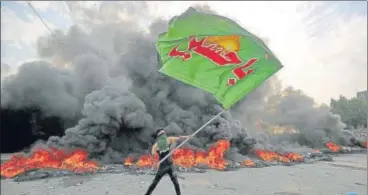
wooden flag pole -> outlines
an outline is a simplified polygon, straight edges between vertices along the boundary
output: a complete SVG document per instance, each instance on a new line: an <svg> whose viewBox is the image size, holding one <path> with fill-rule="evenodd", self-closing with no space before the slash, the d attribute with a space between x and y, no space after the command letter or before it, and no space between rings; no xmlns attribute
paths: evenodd
<svg viewBox="0 0 368 195"><path fill-rule="evenodd" d="M162 159L159 161L158 166L171 155L172 155L174 151L181 147L183 145L199 132L205 127L218 117L226 111L224 110L222 110L222 111L212 118L197 130L187 138L180 144L175 148L167 155Z"/></svg>

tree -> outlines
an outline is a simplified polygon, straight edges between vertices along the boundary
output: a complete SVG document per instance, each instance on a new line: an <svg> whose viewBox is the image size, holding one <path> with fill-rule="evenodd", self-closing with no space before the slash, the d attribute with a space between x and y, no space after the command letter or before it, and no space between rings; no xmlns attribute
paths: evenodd
<svg viewBox="0 0 368 195"><path fill-rule="evenodd" d="M356 128L362 125L366 127L367 125L367 119L368 105L367 100L355 97L350 99L348 99L344 96L340 96L338 100L331 99L330 107L332 112L341 116L342 121L348 125L353 127Z"/></svg>

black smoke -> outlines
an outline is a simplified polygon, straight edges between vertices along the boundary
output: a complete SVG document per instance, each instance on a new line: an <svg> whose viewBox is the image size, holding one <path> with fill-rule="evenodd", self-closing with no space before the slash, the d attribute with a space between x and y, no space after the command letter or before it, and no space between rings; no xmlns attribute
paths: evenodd
<svg viewBox="0 0 368 195"><path fill-rule="evenodd" d="M21 150L28 149L30 145L39 140L47 140L49 137L54 135L59 136L63 136L63 123L59 117L45 117L39 109L29 108L17 109L17 110L5 108L1 108L1 153L8 153L17 152Z"/></svg>
<svg viewBox="0 0 368 195"><path fill-rule="evenodd" d="M189 135L222 110L212 95L158 73L159 65L154 44L158 34L167 31L168 21L154 20L148 30L142 29L137 21L150 18L145 2L103 2L100 8L96 9L79 7L78 3L68 2L73 17L76 23L65 33L58 31L55 36L39 37L38 45L39 61L24 64L16 75L6 78L2 84L1 103L2 138L18 142L15 133L27 140L17 147L4 144L6 151L18 150L38 139L46 139L42 145L65 148L85 148L91 156L105 162L120 162L123 157L130 153L142 153L147 152L153 141L152 135L157 127L165 127L170 135ZM229 139L233 146L231 150L233 154L247 154L252 147L259 147L279 150L294 148L314 147L327 140L343 143L340 131L343 127L338 116L332 115L327 108L315 107L313 100L296 90L290 89L282 91L278 79L274 76L239 103L230 111L222 115L190 141L189 147L204 148L219 139ZM275 124L295 127L299 133L291 136L270 136L265 130ZM35 130L31 123L34 112L38 113L36 123L42 127ZM196 6L197 10L214 13L210 8ZM259 120L264 121L267 125L261 129L256 125Z"/></svg>

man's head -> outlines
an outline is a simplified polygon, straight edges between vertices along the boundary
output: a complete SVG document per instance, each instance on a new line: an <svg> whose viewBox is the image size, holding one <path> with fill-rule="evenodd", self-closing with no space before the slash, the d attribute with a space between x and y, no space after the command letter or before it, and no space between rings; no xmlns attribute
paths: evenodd
<svg viewBox="0 0 368 195"><path fill-rule="evenodd" d="M160 135L165 134L166 134L165 130L162 128L160 128L156 130L156 137L157 139Z"/></svg>

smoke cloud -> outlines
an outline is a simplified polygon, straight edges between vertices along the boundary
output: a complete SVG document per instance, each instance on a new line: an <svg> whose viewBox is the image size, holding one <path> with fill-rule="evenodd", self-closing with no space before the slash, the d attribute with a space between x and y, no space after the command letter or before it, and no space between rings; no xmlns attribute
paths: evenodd
<svg viewBox="0 0 368 195"><path fill-rule="evenodd" d="M49 146L67 148L85 148L91 156L106 163L120 162L126 154L147 152L153 142L152 133L159 127L165 127L170 135L191 134L221 110L214 97L196 88L189 86L159 73L159 64L154 44L157 34L167 31L168 21L155 20L147 31L139 27L139 21L149 18L147 7L144 2L102 2L100 9L80 7L77 3L67 2L76 24L70 28L68 32L56 32L54 36L40 37L37 49L41 60L24 64L16 75L7 78L2 84L1 107L16 110L33 107L40 109L45 116L57 116L68 124L63 137L51 136L45 144ZM339 117L330 113L328 107L315 107L313 100L300 92L289 88L285 91L281 91L281 82L274 76L239 103L234 108L217 119L191 140L188 146L202 149L219 139L230 139L232 144L231 152L234 159L238 159L255 147L268 148L279 150L294 148L315 147L327 141L333 141L344 144L345 138L340 132L344 127ZM265 131L275 125L294 127L298 133L285 136L271 136ZM196 10L211 13L215 13L208 6L204 7L195 6ZM48 59L59 59L56 64Z"/></svg>

